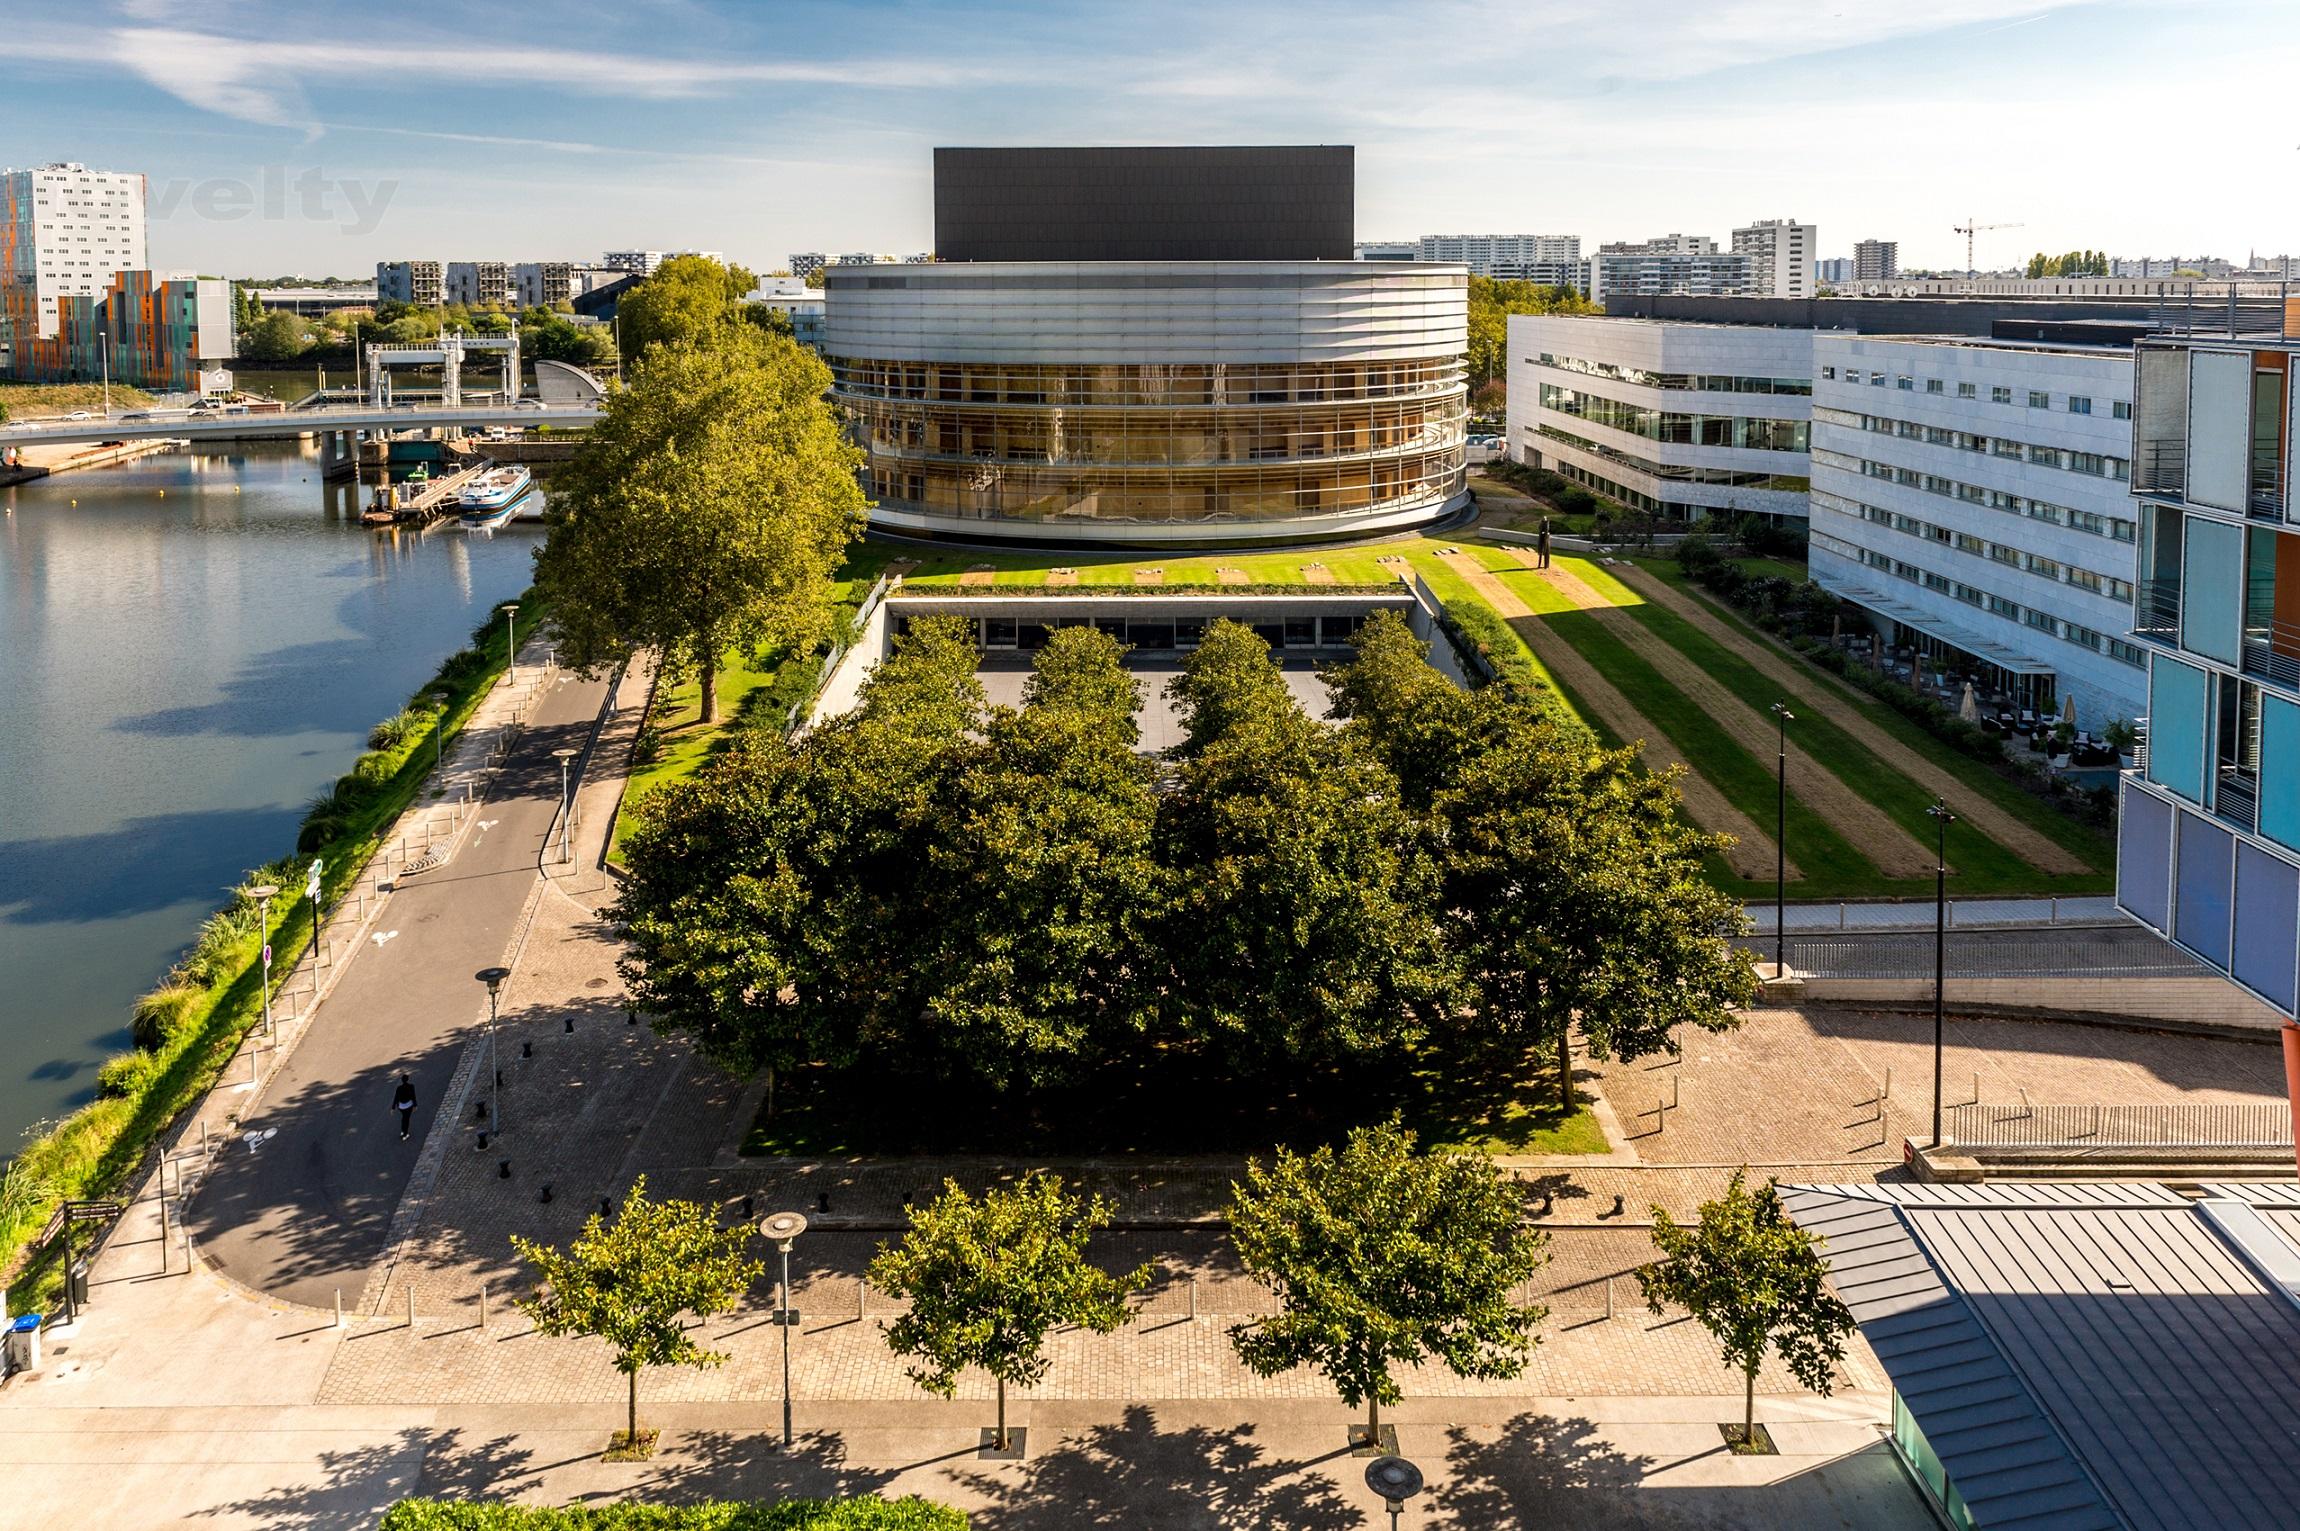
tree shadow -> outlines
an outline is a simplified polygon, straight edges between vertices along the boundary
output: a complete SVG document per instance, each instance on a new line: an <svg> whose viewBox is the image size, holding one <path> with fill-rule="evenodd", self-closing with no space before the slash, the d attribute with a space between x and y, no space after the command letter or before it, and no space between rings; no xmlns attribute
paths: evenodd
<svg viewBox="0 0 2300 1531"><path fill-rule="evenodd" d="M787 1450L772 1431L708 1429L684 1432L666 1430L644 1485L647 1498L670 1501L763 1500L878 1495L895 1480L899 1470L858 1467L849 1460L845 1439L833 1432L803 1432Z"/></svg>
<svg viewBox="0 0 2300 1531"><path fill-rule="evenodd" d="M1339 1531L1368 1524L1364 1511L1347 1500L1333 1482L1307 1471L1308 1463L1268 1459L1250 1424L1222 1431L1203 1427L1160 1432L1149 1406L1133 1405L1118 1424L1099 1426L1024 1464L1019 1476L967 1469L953 1476L984 1503L969 1514L976 1531L1030 1531L1086 1527L1284 1527L1291 1531Z"/></svg>
<svg viewBox="0 0 2300 1531"><path fill-rule="evenodd" d="M316 1479L293 1477L258 1495L189 1512L199 1518L236 1517L274 1531L364 1531L391 1502L408 1497L471 1498L508 1492L508 1481L527 1472L532 1453L503 1435L464 1446L461 1429L430 1430L407 1426L393 1440L319 1455Z"/></svg>
<svg viewBox="0 0 2300 1531"><path fill-rule="evenodd" d="M1689 1525L1672 1514L1660 1519L1650 1501L1632 1504L1626 1497L1640 1485L1649 1459L1625 1456L1601 1438L1590 1419L1526 1413L1509 1420L1492 1440L1463 1426L1449 1427L1445 1480L1435 1489L1435 1509L1448 1518L1434 1524L1464 1528L1515 1526L1569 1526L1590 1531Z"/></svg>

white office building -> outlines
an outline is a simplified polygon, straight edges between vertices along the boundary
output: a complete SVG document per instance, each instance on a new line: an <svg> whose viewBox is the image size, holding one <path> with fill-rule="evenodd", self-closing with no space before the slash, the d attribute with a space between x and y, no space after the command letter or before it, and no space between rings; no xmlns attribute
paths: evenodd
<svg viewBox="0 0 2300 1531"><path fill-rule="evenodd" d="M2079 725L2091 730L2145 713L2146 675L2140 650L2127 640L2133 600L2136 522L2128 487L2133 366L2131 350L2103 345L2050 345L1972 338L1888 337L1824 330L1810 333L1813 360L1810 577L1876 616L1887 640L1983 673L2002 691L2043 712L2073 696Z"/></svg>
<svg viewBox="0 0 2300 1531"><path fill-rule="evenodd" d="M1765 220L1732 231L1732 251L1749 257L1749 295L1778 298L1808 298L1813 296L1813 265L1817 251L1817 227L1789 219Z"/></svg>
<svg viewBox="0 0 2300 1531"><path fill-rule="evenodd" d="M1558 472L1625 506L1688 520L1751 512L1799 519L1805 515L1812 385L1811 330L1594 317L1513 315L1508 322L1508 454L1512 459Z"/></svg>
<svg viewBox="0 0 2300 1531"><path fill-rule="evenodd" d="M145 178L142 174L93 170L78 162L61 162L24 170L0 170L0 316L24 327L26 336L53 337L61 329L57 299L68 297L103 298L119 272L149 269L145 219Z"/></svg>
<svg viewBox="0 0 2300 1531"><path fill-rule="evenodd" d="M1602 304L1619 296L1748 296L1751 292L1750 259L1738 253L1661 251L1629 246L1607 246L1588 261L1584 289L1591 302Z"/></svg>

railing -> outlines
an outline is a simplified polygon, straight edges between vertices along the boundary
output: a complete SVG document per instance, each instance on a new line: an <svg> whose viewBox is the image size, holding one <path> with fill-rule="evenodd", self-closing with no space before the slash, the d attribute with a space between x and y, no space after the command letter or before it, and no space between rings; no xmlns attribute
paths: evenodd
<svg viewBox="0 0 2300 1531"><path fill-rule="evenodd" d="M2243 668L2246 673L2261 676L2288 687L2300 687L2300 625L2272 621L2264 625L2248 628L2243 643Z"/></svg>
<svg viewBox="0 0 2300 1531"><path fill-rule="evenodd" d="M2185 442L2177 438L2139 441L2132 467L2132 488L2137 493L2163 495L2177 498L2183 494L2185 479Z"/></svg>
<svg viewBox="0 0 2300 1531"><path fill-rule="evenodd" d="M2095 931L2082 938L2056 935L2009 939L1999 934L1955 933L1948 939L1945 966L1950 979L2077 977L2162 978L2198 977L2210 972L2151 932L2136 927ZM1934 974L1934 955L1929 930L1893 941L1799 937L1793 926L1787 943L1789 964L1799 972L1820 979L1930 980ZM1770 938L1749 937L1743 944L1769 957Z"/></svg>
<svg viewBox="0 0 2300 1531"><path fill-rule="evenodd" d="M2140 583L2136 591L2134 632L2176 638L2179 630L2182 593L2182 582L2178 576L2161 576Z"/></svg>
<svg viewBox="0 0 2300 1531"><path fill-rule="evenodd" d="M2255 828L2258 805L2258 785L2256 775L2223 765L2218 769L2213 796L2213 811L2224 820L2248 832Z"/></svg>
<svg viewBox="0 0 2300 1531"><path fill-rule="evenodd" d="M1958 1146L2106 1149L2290 1148L2294 1142L2290 1106L2279 1102L2199 1103L2124 1105L2017 1105L1974 1102L1949 1107L1944 1116L1944 1134Z"/></svg>

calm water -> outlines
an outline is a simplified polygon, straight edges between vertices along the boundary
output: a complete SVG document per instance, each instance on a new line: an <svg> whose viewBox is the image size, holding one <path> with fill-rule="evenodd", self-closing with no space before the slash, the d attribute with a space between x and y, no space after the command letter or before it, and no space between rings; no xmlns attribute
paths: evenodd
<svg viewBox="0 0 2300 1531"><path fill-rule="evenodd" d="M245 869L291 850L303 806L354 760L371 725L400 706L494 604L526 586L540 528L516 524L488 537L447 527L424 534L360 529L350 485L321 485L315 456L299 443L262 444L225 452L175 453L0 490L0 1157L25 1129L90 1099L97 1065L128 1045L126 1009L188 943L200 920Z"/></svg>

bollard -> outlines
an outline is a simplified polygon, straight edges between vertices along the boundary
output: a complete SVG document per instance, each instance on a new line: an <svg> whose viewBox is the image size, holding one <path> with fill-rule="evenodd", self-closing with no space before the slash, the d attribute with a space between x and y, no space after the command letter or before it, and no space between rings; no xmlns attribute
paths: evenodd
<svg viewBox="0 0 2300 1531"><path fill-rule="evenodd" d="M204 1162L209 1152L208 1125L204 1118L200 1122L200 1149Z"/></svg>
<svg viewBox="0 0 2300 1531"><path fill-rule="evenodd" d="M258 1083L256 1056L256 1050L251 1036L247 1054L250 1067L250 1076L248 1082L251 1088Z"/></svg>
<svg viewBox="0 0 2300 1531"><path fill-rule="evenodd" d="M1605 1319L1610 1322L1615 1316L1614 1305L1614 1277L1608 1276L1605 1280Z"/></svg>
<svg viewBox="0 0 2300 1531"><path fill-rule="evenodd" d="M483 1334L489 1332L488 1290L486 1282L481 1281L478 1290L479 1314L479 1326Z"/></svg>
<svg viewBox="0 0 2300 1531"><path fill-rule="evenodd" d="M1194 1276L1189 1283L1189 1319L1194 1320L1199 1316L1198 1307L1198 1281Z"/></svg>
<svg viewBox="0 0 2300 1531"><path fill-rule="evenodd" d="M1981 1100L1981 1087L1980 1072L1976 1069L1973 1075L1973 1094L1972 1098L1973 1104L1977 1106Z"/></svg>
<svg viewBox="0 0 2300 1531"><path fill-rule="evenodd" d="M168 1247L170 1229L167 1190L167 1159L163 1156L159 1169L159 1184L158 1207L160 1223L160 1239L161 1275L167 1275L170 1269Z"/></svg>
<svg viewBox="0 0 2300 1531"><path fill-rule="evenodd" d="M412 1334L416 1324L416 1286L411 1282L406 1289L407 1326Z"/></svg>
<svg viewBox="0 0 2300 1531"><path fill-rule="evenodd" d="M345 1327L341 1288L336 1288L334 1295L334 1327L339 1330Z"/></svg>
<svg viewBox="0 0 2300 1531"><path fill-rule="evenodd" d="M1882 1100L1891 1098L1892 1088L1892 1068L1888 1065L1884 1071L1884 1081L1879 1099Z"/></svg>
<svg viewBox="0 0 2300 1531"><path fill-rule="evenodd" d="M1680 1072L1673 1071L1671 1075L1672 1091L1670 1104L1673 1110L1680 1105L1679 1091Z"/></svg>
<svg viewBox="0 0 2300 1531"><path fill-rule="evenodd" d="M858 1299L857 1316L858 1322L867 1318L867 1307L868 1285L867 1280L858 1280Z"/></svg>

